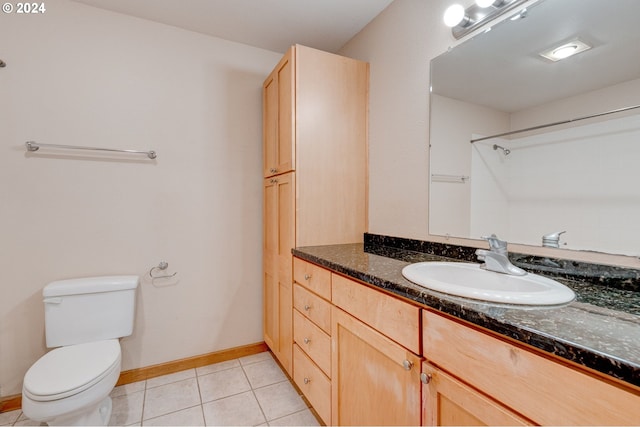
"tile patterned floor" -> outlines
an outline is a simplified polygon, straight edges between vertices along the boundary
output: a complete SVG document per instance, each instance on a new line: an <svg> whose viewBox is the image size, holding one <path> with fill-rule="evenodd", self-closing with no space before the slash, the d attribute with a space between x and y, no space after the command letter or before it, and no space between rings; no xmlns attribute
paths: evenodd
<svg viewBox="0 0 640 427"><path fill-rule="evenodd" d="M183 426L243 425L248 426L266 425L275 426L317 426L319 423L268 351L249 356L117 387L112 391L113 409L110 425ZM40 425L27 418L18 410L0 414L0 426L17 426Z"/></svg>

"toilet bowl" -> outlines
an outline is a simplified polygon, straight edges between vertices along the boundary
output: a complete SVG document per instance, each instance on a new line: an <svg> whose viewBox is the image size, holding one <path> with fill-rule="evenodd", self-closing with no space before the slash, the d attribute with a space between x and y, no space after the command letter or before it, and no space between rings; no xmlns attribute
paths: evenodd
<svg viewBox="0 0 640 427"><path fill-rule="evenodd" d="M24 378L22 408L30 419L47 423L51 425L107 425L111 414L111 399L109 395L118 380L121 364L121 353L119 341L114 339L57 348L42 357L29 369Z"/></svg>
<svg viewBox="0 0 640 427"><path fill-rule="evenodd" d="M112 402L109 395L119 378L121 367L121 349L119 339L132 334L135 312L135 294L139 281L139 276L107 276L64 280L49 283L43 290L43 300L45 308L45 335L47 347L53 348L32 365L24 377L22 395L22 412L30 419L53 425L108 425L112 409Z"/></svg>

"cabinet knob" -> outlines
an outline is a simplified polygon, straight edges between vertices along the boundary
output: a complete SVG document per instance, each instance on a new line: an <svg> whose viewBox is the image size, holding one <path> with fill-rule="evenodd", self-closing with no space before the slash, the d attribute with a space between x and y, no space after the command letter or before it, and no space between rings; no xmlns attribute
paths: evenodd
<svg viewBox="0 0 640 427"><path fill-rule="evenodd" d="M275 168L270 168L270 173L276 173L277 171L277 169Z"/></svg>
<svg viewBox="0 0 640 427"><path fill-rule="evenodd" d="M306 376L303 380L304 384L308 384L312 381L307 377Z"/></svg>
<svg viewBox="0 0 640 427"><path fill-rule="evenodd" d="M432 379L432 374L422 373L420 375L421 382L424 384L429 384Z"/></svg>
<svg viewBox="0 0 640 427"><path fill-rule="evenodd" d="M307 311L309 311L311 308L311 306L306 304L304 306L304 310Z"/></svg>
<svg viewBox="0 0 640 427"><path fill-rule="evenodd" d="M304 279L308 281L309 280L311 279L312 275L310 274L305 274L304 277Z"/></svg>
<svg viewBox="0 0 640 427"><path fill-rule="evenodd" d="M305 337L303 340L305 344L309 344L311 341L310 339Z"/></svg>
<svg viewBox="0 0 640 427"><path fill-rule="evenodd" d="M412 369L413 365L413 363L412 362L408 360L404 360L402 363L404 369L408 371Z"/></svg>
<svg viewBox="0 0 640 427"><path fill-rule="evenodd" d="M277 179L273 179L273 177L270 181L270 183L274 184L278 183L278 180Z"/></svg>

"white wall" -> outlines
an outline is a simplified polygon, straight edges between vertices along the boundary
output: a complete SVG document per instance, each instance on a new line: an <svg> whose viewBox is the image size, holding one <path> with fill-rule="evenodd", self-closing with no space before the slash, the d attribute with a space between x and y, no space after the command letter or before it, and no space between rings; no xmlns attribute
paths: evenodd
<svg viewBox="0 0 640 427"><path fill-rule="evenodd" d="M512 143L498 140L496 142L511 149L511 154L505 157L498 152L492 152L488 144L474 144L474 152L482 150L482 161L476 163L471 183L483 187L483 191L474 191L473 207L479 211L495 203L496 193L486 189L498 188L503 190L498 205L501 216L485 214L477 229L485 234L496 227L496 219L507 227L503 234L516 241L541 245L541 236L554 232L567 231L560 239L569 249L592 250L596 248L607 252L639 255L640 227L637 220L640 214L637 184L640 180L640 171L635 164L640 152L637 141L640 137L640 114L559 130L549 130L538 135L523 137Z"/></svg>
<svg viewBox="0 0 640 427"><path fill-rule="evenodd" d="M476 234L473 224L476 217L472 213L472 208L477 208L478 204L471 203L474 196L476 171L472 167L472 153L477 154L473 149L476 144L470 144L470 138L475 132L484 136L509 131L509 114L493 109L433 94L431 94L431 105L433 113L431 119L431 139L430 157L439 160L430 165L430 174L475 177L462 183L443 182L431 181L429 207L429 230L432 235L472 236L477 238L488 233ZM498 234L501 229L497 228L492 231ZM485 215L485 211L474 214Z"/></svg>
<svg viewBox="0 0 640 427"><path fill-rule="evenodd" d="M1 277L0 318L0 396L20 393L22 377L30 365L45 352L41 288L51 280L91 275L136 274L144 277L138 293L138 310L134 335L122 340L124 370L262 341L261 228L262 195L261 82L280 58L279 54L61 0L47 3L47 12L39 16L4 15L0 17L1 54L8 67L0 70L0 262ZM159 155L156 162L133 156L105 156L44 151L25 155L24 142L30 140L47 143L133 149L155 149ZM153 284L145 277L150 268L163 260L169 261L169 272L178 271L177 280Z"/></svg>
<svg viewBox="0 0 640 427"><path fill-rule="evenodd" d="M369 232L393 236L426 239L428 235L428 177L429 63L430 59L445 51L452 40L450 33L442 23L442 15L451 0L396 0L342 49L341 54L370 62L369 161Z"/></svg>

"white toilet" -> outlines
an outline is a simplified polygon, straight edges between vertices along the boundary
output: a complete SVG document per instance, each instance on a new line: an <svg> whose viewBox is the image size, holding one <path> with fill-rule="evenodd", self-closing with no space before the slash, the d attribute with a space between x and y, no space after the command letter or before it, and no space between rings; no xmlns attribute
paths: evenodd
<svg viewBox="0 0 640 427"><path fill-rule="evenodd" d="M139 280L139 276L106 276L56 281L49 284L43 289L45 312L46 345L50 348L57 347L46 354L33 364L24 377L22 397L22 410L26 416L35 421L45 422L50 425L108 425L113 405L109 396L119 377L121 365L121 350L118 338L132 335L135 313L135 295Z"/></svg>

